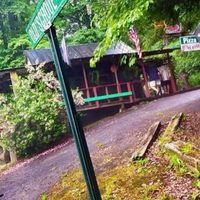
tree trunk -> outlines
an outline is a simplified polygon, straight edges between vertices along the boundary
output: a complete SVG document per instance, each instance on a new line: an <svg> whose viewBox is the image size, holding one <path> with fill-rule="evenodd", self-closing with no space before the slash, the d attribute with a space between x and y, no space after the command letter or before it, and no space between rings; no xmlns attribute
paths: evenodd
<svg viewBox="0 0 200 200"><path fill-rule="evenodd" d="M180 74L180 80L182 84L182 88L185 89L189 89L190 87L190 85L188 81L188 77L189 75L187 73L183 72Z"/></svg>
<svg viewBox="0 0 200 200"><path fill-rule="evenodd" d="M3 19L4 21L2 13L0 13L0 29L2 33L2 38L5 50L6 49L8 48L8 40L5 26L4 25Z"/></svg>

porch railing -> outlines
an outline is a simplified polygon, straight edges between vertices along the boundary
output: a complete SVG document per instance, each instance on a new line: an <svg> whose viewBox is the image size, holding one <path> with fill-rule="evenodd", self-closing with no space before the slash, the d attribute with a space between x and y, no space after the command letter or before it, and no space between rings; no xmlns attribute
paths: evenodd
<svg viewBox="0 0 200 200"><path fill-rule="evenodd" d="M100 85L82 89L79 90L83 92L84 101L85 101L84 107L93 107L98 108L111 105L115 105L125 103L133 103L136 98L135 93L134 83L141 83L141 81L131 81L122 83L116 84L114 84Z"/></svg>

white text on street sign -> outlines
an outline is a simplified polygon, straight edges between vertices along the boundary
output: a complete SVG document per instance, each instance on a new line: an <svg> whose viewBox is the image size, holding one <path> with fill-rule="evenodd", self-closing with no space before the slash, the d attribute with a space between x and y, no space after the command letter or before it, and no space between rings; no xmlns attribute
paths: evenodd
<svg viewBox="0 0 200 200"><path fill-rule="evenodd" d="M30 21L26 30L27 33L31 42L33 48L35 48L40 41L44 35L46 30L51 26L51 24L55 19L62 9L65 4L66 4L68 0L40 0L32 17Z"/></svg>

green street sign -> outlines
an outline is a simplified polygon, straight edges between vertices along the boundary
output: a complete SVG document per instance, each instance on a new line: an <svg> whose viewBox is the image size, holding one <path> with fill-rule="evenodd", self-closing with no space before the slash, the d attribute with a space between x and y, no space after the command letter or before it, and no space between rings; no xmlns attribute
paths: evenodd
<svg viewBox="0 0 200 200"><path fill-rule="evenodd" d="M53 22L64 6L67 2L69 0L40 0L32 17L26 29L26 31L28 35L33 48L35 48L45 34L45 31L48 30Z"/></svg>
<svg viewBox="0 0 200 200"><path fill-rule="evenodd" d="M180 41L181 45L187 44L191 44L198 43L198 41L197 37L193 35L194 36L188 36L180 37Z"/></svg>

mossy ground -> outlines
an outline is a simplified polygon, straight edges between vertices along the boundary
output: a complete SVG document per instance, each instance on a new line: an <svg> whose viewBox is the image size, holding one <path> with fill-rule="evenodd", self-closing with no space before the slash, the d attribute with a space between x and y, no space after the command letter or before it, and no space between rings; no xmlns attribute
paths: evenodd
<svg viewBox="0 0 200 200"><path fill-rule="evenodd" d="M141 160L134 163L118 167L101 174L98 177L98 181L100 189L102 195L102 199L109 200L113 199L120 200L125 200L123 199L132 200L148 200L153 199L157 200L166 199L171 199L168 195L163 192L163 188L162 171L166 171L165 166L159 166L151 164L146 160ZM86 189L82 175L81 171L77 170L70 173L64 176L60 183L53 187L49 193L42 196L42 199L57 200L81 200L88 199Z"/></svg>

